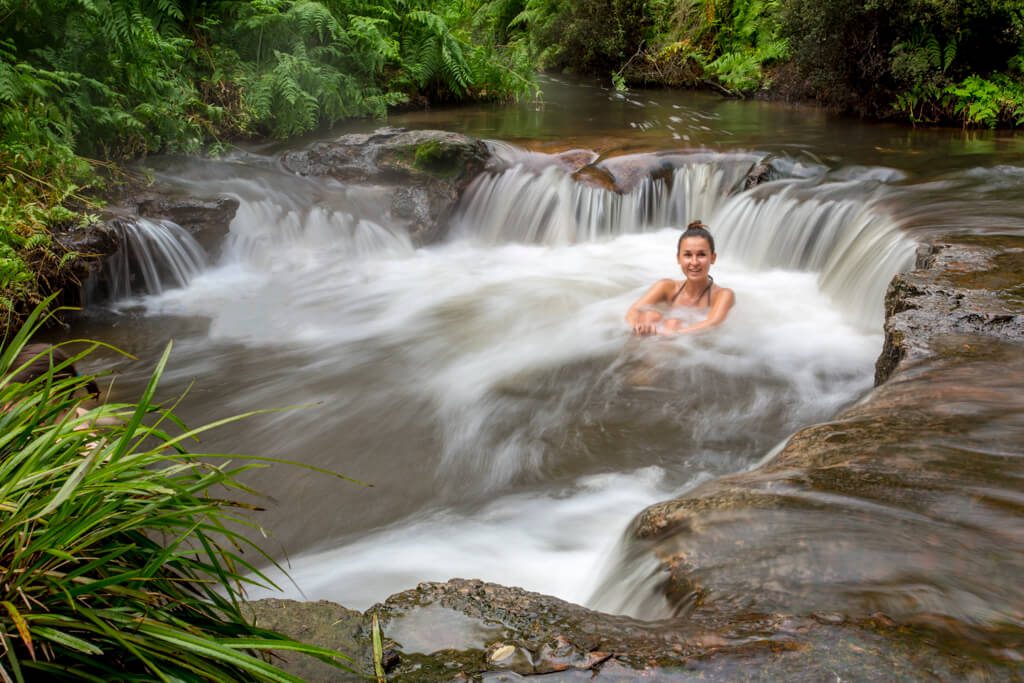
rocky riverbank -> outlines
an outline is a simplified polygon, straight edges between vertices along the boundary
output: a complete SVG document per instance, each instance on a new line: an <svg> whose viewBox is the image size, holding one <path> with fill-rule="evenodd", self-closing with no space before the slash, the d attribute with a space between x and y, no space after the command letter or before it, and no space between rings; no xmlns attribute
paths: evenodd
<svg viewBox="0 0 1024 683"><path fill-rule="evenodd" d="M799 430L771 460L754 470L712 481L679 498L655 505L638 514L625 544L630 561L649 562L656 568L637 588L672 615L654 623L608 615L520 589L460 579L412 588L361 614L331 604L264 600L251 605L258 623L354 654L358 671L371 672L369 616L377 613L383 629L389 681L514 680L526 675L555 674L550 680L905 680L1024 680L1024 606L1019 589L1021 507L1004 481L1024 476L1019 439L1024 427L1024 237L955 235L921 247L916 269L893 279L886 300L886 341L877 365L877 389L829 422ZM920 586L928 567L950 562L964 563L1003 591L996 610L973 610L967 602L973 587ZM344 679L314 663L291 658L286 665L308 681ZM738 567L733 557L757 558L760 544L782 538L792 552ZM941 538L917 528L916 519L942 522L950 534ZM979 515L1001 515L1005 524L971 525ZM845 534L834 534L835 519L843 519Z"/></svg>

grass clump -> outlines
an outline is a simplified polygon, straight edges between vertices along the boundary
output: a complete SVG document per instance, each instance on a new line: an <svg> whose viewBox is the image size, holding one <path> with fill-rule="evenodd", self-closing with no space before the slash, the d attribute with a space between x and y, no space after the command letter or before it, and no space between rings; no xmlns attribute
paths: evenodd
<svg viewBox="0 0 1024 683"><path fill-rule="evenodd" d="M108 404L89 410L77 410L91 377L64 377L66 368L100 346L95 342L65 362L50 356L49 372L24 384L11 380L16 357L40 319L40 309L35 309L27 325L0 350L0 580L0 680L151 681L299 681L266 658L269 651L299 651L344 668L348 658L332 650L307 645L250 624L239 610L245 584L273 585L251 563L271 559L236 530L248 506L231 500L230 491L249 492L236 478L246 470L267 464L267 460L249 456L193 455L182 446L218 423L187 430L171 411L152 401L170 350L168 346L141 398L135 404Z"/></svg>

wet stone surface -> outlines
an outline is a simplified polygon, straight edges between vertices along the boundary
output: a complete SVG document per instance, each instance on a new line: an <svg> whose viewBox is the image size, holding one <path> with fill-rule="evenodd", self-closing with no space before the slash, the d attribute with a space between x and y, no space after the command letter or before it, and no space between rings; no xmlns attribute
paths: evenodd
<svg viewBox="0 0 1024 683"><path fill-rule="evenodd" d="M361 616L344 610L338 619L321 603L296 603L288 601L259 601L253 605L260 623L321 644L352 648L363 672L373 670L367 645L369 613L376 612L381 620L389 681L506 681L543 676L544 681L599 681L774 680L802 681L843 680L958 680L990 671L971 660L942 652L933 644L934 634L919 628L898 626L882 615L855 621L831 612L801 617L747 613L724 616L698 611L687 618L648 623L600 613L547 596L479 581L455 579L444 583L427 583L395 596ZM308 681L357 680L351 676L289 656L282 665ZM459 645L426 653L416 651L428 642Z"/></svg>
<svg viewBox="0 0 1024 683"><path fill-rule="evenodd" d="M443 237L447 221L465 187L484 169L490 154L482 140L447 131L382 128L373 133L344 135L333 141L316 143L307 149L284 154L280 162L287 170L300 175L332 177L345 184L382 186L392 189L391 216L407 225L411 236L417 244L429 244Z"/></svg>
<svg viewBox="0 0 1024 683"><path fill-rule="evenodd" d="M920 359L930 355L931 341L941 335L960 334L978 334L997 339L1020 342L1024 339L1024 293L1021 289L1024 275L1024 238L1011 236L963 236L925 246L919 250L916 270L898 275L891 282L886 298L885 343L876 366L876 384L881 384L895 372L900 362Z"/></svg>

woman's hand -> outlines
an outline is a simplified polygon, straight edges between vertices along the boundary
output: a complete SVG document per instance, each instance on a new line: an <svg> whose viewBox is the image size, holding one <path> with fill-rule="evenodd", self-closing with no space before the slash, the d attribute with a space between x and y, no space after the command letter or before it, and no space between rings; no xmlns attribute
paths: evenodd
<svg viewBox="0 0 1024 683"><path fill-rule="evenodd" d="M658 333L658 325L662 319L661 312L647 310L639 312L633 324L633 333L640 336L650 336Z"/></svg>
<svg viewBox="0 0 1024 683"><path fill-rule="evenodd" d="M639 322L634 325L633 330L634 334L641 336L651 336L657 334L658 330L658 323L647 323Z"/></svg>

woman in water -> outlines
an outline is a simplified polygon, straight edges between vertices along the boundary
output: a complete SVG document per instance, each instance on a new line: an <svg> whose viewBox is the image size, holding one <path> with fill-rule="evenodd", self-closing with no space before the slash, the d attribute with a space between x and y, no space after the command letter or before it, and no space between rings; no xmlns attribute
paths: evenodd
<svg viewBox="0 0 1024 683"><path fill-rule="evenodd" d="M704 224L697 220L690 223L680 237L677 247L677 259L684 276L682 282L667 278L658 281L638 300L630 307L626 315L626 320L636 335L671 335L695 332L713 327L724 321L735 300L733 291L714 284L709 272L710 267L716 260L716 256L713 237ZM664 319L664 315L655 306L668 303L669 310L682 307L708 311L704 320L688 324L677 318Z"/></svg>

